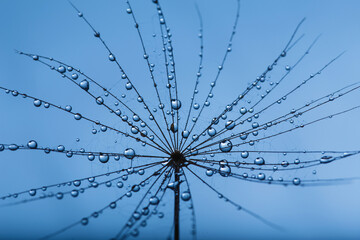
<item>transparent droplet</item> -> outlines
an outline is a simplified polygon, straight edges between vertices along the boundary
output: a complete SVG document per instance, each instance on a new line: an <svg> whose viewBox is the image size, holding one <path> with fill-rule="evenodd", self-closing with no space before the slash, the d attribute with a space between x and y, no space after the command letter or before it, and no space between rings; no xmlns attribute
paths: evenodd
<svg viewBox="0 0 360 240"><path fill-rule="evenodd" d="M181 101L176 99L172 99L174 100L171 100L171 103L172 109L177 110L181 108Z"/></svg>
<svg viewBox="0 0 360 240"><path fill-rule="evenodd" d="M81 224L85 226L86 225L87 225L89 221L88 218L84 217L86 218L82 218L81 220Z"/></svg>
<svg viewBox="0 0 360 240"><path fill-rule="evenodd" d="M77 113L74 115L74 119L76 120L80 120L82 118L81 114Z"/></svg>
<svg viewBox="0 0 360 240"><path fill-rule="evenodd" d="M32 189L30 190L29 191L29 195L31 196L35 196L36 194L36 189Z"/></svg>
<svg viewBox="0 0 360 240"><path fill-rule="evenodd" d="M258 165L262 165L265 164L265 160L261 157L259 157L254 160L254 164Z"/></svg>
<svg viewBox="0 0 360 240"><path fill-rule="evenodd" d="M19 146L15 144L12 144L8 146L8 149L12 151L16 151L19 147Z"/></svg>
<svg viewBox="0 0 360 240"><path fill-rule="evenodd" d="M109 160L109 155L104 153L100 153L99 157L99 161L102 163L107 163Z"/></svg>
<svg viewBox="0 0 360 240"><path fill-rule="evenodd" d="M95 158L94 154L90 153L89 153L87 158L88 158L89 161L93 161Z"/></svg>
<svg viewBox="0 0 360 240"><path fill-rule="evenodd" d="M188 137L190 133L189 131L185 130L182 132L182 137L184 138L188 138Z"/></svg>
<svg viewBox="0 0 360 240"><path fill-rule="evenodd" d="M30 140L27 144L27 146L31 149L36 149L37 147L37 142L34 140Z"/></svg>
<svg viewBox="0 0 360 240"><path fill-rule="evenodd" d="M187 191L183 192L181 195L181 199L184 201L189 201L191 198L191 194Z"/></svg>
<svg viewBox="0 0 360 240"><path fill-rule="evenodd" d="M232 130L235 126L235 122L232 120L228 120L225 125L225 128L228 130Z"/></svg>
<svg viewBox="0 0 360 240"><path fill-rule="evenodd" d="M135 151L131 148L127 148L124 152L124 156L128 159L133 159L135 156Z"/></svg>
<svg viewBox="0 0 360 240"><path fill-rule="evenodd" d="M42 103L40 100L35 99L33 102L34 106L36 107L40 107Z"/></svg>
<svg viewBox="0 0 360 240"><path fill-rule="evenodd" d="M86 80L84 80L80 82L79 85L80 87L86 91L90 90L89 89L89 82Z"/></svg>
<svg viewBox="0 0 360 240"><path fill-rule="evenodd" d="M70 194L71 194L72 197L77 197L79 195L79 191L75 189L73 190L72 190Z"/></svg>
<svg viewBox="0 0 360 240"><path fill-rule="evenodd" d="M249 152L245 151L244 150L241 154L241 157L245 159L246 158L249 156Z"/></svg>
<svg viewBox="0 0 360 240"><path fill-rule="evenodd" d="M299 178L294 178L293 180L293 184L296 185L300 185L301 181Z"/></svg>
<svg viewBox="0 0 360 240"><path fill-rule="evenodd" d="M228 164L226 160L221 160L219 164L220 164L219 171L220 175L224 177L228 177L230 175L231 171L231 169Z"/></svg>
<svg viewBox="0 0 360 240"><path fill-rule="evenodd" d="M99 96L99 97L96 98L96 102L98 105L102 105L104 103L104 99L103 98Z"/></svg>
<svg viewBox="0 0 360 240"><path fill-rule="evenodd" d="M232 144L230 140L223 140L223 141L219 143L219 149L223 152L230 152L232 148Z"/></svg>
<svg viewBox="0 0 360 240"><path fill-rule="evenodd" d="M213 170L209 169L207 170L206 171L206 175L210 177L211 176L214 174Z"/></svg>
<svg viewBox="0 0 360 240"><path fill-rule="evenodd" d="M149 199L149 203L152 205L156 205L160 202L159 201L158 197L154 196L153 196Z"/></svg>
<svg viewBox="0 0 360 240"><path fill-rule="evenodd" d="M207 130L208 135L212 137L213 136L216 134L216 129L215 129L211 127Z"/></svg>

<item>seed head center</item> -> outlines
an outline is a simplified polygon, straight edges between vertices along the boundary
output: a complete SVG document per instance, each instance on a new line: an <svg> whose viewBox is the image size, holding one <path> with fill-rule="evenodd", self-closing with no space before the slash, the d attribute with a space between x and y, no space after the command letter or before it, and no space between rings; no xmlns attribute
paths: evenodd
<svg viewBox="0 0 360 240"><path fill-rule="evenodd" d="M173 163L174 164L179 165L177 166L182 166L185 162L186 161L185 157L182 153L178 151L174 151L170 156L171 156L171 160Z"/></svg>

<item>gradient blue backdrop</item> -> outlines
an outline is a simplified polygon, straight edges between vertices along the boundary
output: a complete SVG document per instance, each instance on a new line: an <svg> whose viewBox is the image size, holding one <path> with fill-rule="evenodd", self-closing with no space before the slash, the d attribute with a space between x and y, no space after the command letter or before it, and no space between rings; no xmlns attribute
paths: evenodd
<svg viewBox="0 0 360 240"><path fill-rule="evenodd" d="M245 1L241 3L241 14L237 33L233 42L233 48L217 86L212 104L212 112L219 112L270 64L286 43L296 25L303 17L308 18L299 32L307 34L289 56L279 64L282 71L286 64L294 63L316 36L321 33L321 38L310 54L273 95L277 96L299 83L345 49L347 53L318 77L291 98L285 106L279 105L285 112L293 107L359 80L360 38L360 1ZM28 58L15 54L14 49L53 57L77 66L106 85L123 92L119 72L107 59L107 53L66 1L47 1L41 0L23 1L1 0L0 5L0 24L1 28L0 51L0 85L46 99L60 105L71 104L80 111L121 126L118 121L97 106L94 101L53 72ZM360 239L359 182L343 185L303 188L261 185L241 182L217 176L207 180L226 195L269 220L284 227L285 231L274 230L243 212L238 212L195 179L190 177L196 214L199 239ZM40 146L55 146L62 144L73 149L83 147L90 150L121 151L130 146L140 152L146 151L139 144L133 145L115 134L91 134L92 125L83 121L74 121L72 117L53 109L35 109L31 101L1 93L0 142L25 144L29 139L36 139ZM113 188L90 191L76 199L67 198L61 201L50 199L13 207L0 208L0 239L35 239L77 220L106 204L118 196L119 191ZM105 166L95 161L91 163L85 158L79 157L67 158L59 154L46 155L40 152L16 151L0 153L0 195L105 172L119 168L119 164L112 161ZM146 87L149 81L146 67L133 23L126 13L125 1L73 1L101 33L146 99L150 99L153 108L157 105L153 91ZM181 100L187 109L197 69L199 44L197 36L199 25L193 1L169 1L162 2L167 21L172 30ZM280 137L264 144L268 149L293 150L352 150L359 149L359 110ZM203 15L204 27L204 67L199 97L206 93L224 53L234 19L236 1L213 1L199 0L198 4ZM120 228L137 203L136 196L125 201L116 209L91 222L86 228L79 226L59 236L58 239L107 239L113 236ZM152 39L151 34L158 29L156 12L150 0L132 1L133 9L144 32L147 47L156 64L161 65L162 61L158 38ZM358 157L316 168L318 174L314 177L311 169L284 174L285 177L317 178L360 177ZM166 219L154 219L142 233L141 238L163 238L167 236L171 222L172 199L168 197L161 211L165 213ZM355 93L318 111L313 115L303 117L305 122L320 116L343 110L359 103L359 93ZM186 238L190 237L190 211L184 206L181 213L182 235ZM208 109L198 124L204 126L213 116ZM275 116L281 111L273 110L269 116ZM119 163L123 168L128 163ZM77 144L76 138L82 139Z"/></svg>

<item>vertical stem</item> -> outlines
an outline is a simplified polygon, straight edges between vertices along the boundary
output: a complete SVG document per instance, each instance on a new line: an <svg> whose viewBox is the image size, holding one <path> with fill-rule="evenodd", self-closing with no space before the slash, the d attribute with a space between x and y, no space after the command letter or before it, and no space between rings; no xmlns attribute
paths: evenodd
<svg viewBox="0 0 360 240"><path fill-rule="evenodd" d="M177 183L175 188L174 191L174 238L175 240L179 240L179 228L180 230L179 221L180 201L179 196L180 198L179 189L180 184L179 182L180 178L179 177L179 172L180 168L176 163L175 165L175 182Z"/></svg>

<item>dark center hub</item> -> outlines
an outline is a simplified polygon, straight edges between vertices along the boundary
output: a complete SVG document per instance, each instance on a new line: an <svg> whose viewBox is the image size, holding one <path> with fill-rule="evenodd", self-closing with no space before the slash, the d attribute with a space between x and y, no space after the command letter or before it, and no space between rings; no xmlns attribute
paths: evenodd
<svg viewBox="0 0 360 240"><path fill-rule="evenodd" d="M185 162L186 160L184 156L181 152L177 151L173 152L171 155L171 159L173 163L174 164L178 166L182 166Z"/></svg>

